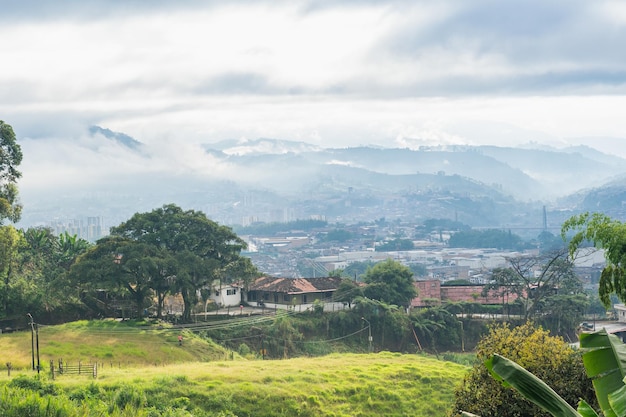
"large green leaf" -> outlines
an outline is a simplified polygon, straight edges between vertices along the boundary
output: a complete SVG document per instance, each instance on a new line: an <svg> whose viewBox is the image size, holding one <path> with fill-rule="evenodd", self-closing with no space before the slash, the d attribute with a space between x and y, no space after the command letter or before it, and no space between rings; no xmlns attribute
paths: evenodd
<svg viewBox="0 0 626 417"><path fill-rule="evenodd" d="M556 417L583 417L543 381L514 362L508 359L496 354L484 363L495 378L502 381L505 386L511 386L517 390L520 394L546 411Z"/></svg>
<svg viewBox="0 0 626 417"><path fill-rule="evenodd" d="M580 335L580 342L581 348L587 349L583 355L583 362L588 375L592 380L599 404L605 417L626 417L626 391L624 387L624 377L626 373L626 347L617 336L608 334L604 329L594 333L584 333Z"/></svg>
<svg viewBox="0 0 626 417"><path fill-rule="evenodd" d="M599 417L595 410L585 401L581 399L578 405L577 412L583 417Z"/></svg>

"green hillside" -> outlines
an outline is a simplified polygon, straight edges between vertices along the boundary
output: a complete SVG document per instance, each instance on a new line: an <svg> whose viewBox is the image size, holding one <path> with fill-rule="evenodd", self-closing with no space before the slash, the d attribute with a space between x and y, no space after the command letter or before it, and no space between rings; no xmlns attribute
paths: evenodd
<svg viewBox="0 0 626 417"><path fill-rule="evenodd" d="M428 356L389 353L367 354L334 354L322 357L281 360L247 360L187 333L182 347L177 344L178 331L171 329L143 330L120 323L78 322L61 326L40 328L40 349L42 357L61 357L68 362L93 358L104 363L99 370L97 379L87 376L60 375L52 382L46 367L38 380L30 368L30 331L0 336L0 347L5 358L25 369L15 369L9 378L5 371L0 378L0 385L6 385L6 389L0 391L0 415L23 415L26 405L29 415L95 416L100 415L175 416L444 416L452 404L454 387L459 384L468 368L451 362L440 361ZM50 409L60 411L48 415Z"/></svg>
<svg viewBox="0 0 626 417"><path fill-rule="evenodd" d="M133 415L262 416L444 416L453 402L453 390L468 369L456 364L418 355L384 353L376 354L335 354L323 357L268 361L223 361L180 364L176 365L102 369L95 381L89 376L60 376L47 388L36 387L38 392L57 392L56 399L73 398L66 407L76 407L76 415L95 415L89 401L96 400L113 415L125 407L127 403L118 403L122 394L126 398L132 398ZM187 410L192 414L171 414L177 409ZM23 397L23 393L16 393L15 397Z"/></svg>

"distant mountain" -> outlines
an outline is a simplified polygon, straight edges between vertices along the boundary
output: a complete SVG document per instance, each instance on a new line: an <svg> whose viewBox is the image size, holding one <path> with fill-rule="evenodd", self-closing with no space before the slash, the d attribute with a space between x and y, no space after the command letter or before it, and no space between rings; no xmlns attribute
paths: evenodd
<svg viewBox="0 0 626 417"><path fill-rule="evenodd" d="M602 186L594 188L583 193L583 197L576 208L581 211L600 212L604 213L612 217L619 218L626 218L626 175L607 183Z"/></svg>
<svg viewBox="0 0 626 417"><path fill-rule="evenodd" d="M143 145L142 143L127 135L123 133L115 132L108 129L97 126L91 126L89 129L90 134L94 136L99 134L110 140L114 141L131 149L136 150L140 149Z"/></svg>
<svg viewBox="0 0 626 417"><path fill-rule="evenodd" d="M291 141L288 148L283 141L273 142L267 138L261 142L266 149L289 149L289 151L264 153L260 152L230 153L226 159L231 163L251 168L256 167L265 171L289 172L289 180L304 176L301 180L310 180L311 173L321 167L336 165L391 175L432 174L447 175L458 175L500 189L503 193L525 200L552 200L584 188L598 186L624 172L625 160L588 149L581 148L563 150L523 149L488 146L469 146L423 147L418 150L363 147L336 149L309 149L302 143Z"/></svg>
<svg viewBox="0 0 626 417"><path fill-rule="evenodd" d="M541 198L548 198L552 196L569 194L581 189L600 185L624 171L626 161L620 158L609 156L585 147L569 148L562 150L555 150L521 149L515 148L488 146L478 146L477 151L520 171L540 184Z"/></svg>
<svg viewBox="0 0 626 417"><path fill-rule="evenodd" d="M243 224L259 221L280 221L323 217L332 222L365 222L381 218L417 221L428 218L445 218L457 220L473 226L528 229L530 234L542 226L542 206L547 204L551 222L556 224L572 212L597 208L618 211L626 199L625 160L586 147L552 148L477 146L423 146L416 150L378 147L324 148L298 141L263 139L243 141L232 140L200 145L171 141L144 144L128 135L93 125L89 138L25 142L25 169L21 193L24 205L24 223L40 224L64 217L105 216L110 225L118 224L138 211L146 211L168 203L201 210L223 224Z"/></svg>
<svg viewBox="0 0 626 417"><path fill-rule="evenodd" d="M254 140L227 140L209 144L202 145L207 151L218 150L227 155L247 155L254 154L258 155L314 152L322 149L318 147L304 142L261 138Z"/></svg>

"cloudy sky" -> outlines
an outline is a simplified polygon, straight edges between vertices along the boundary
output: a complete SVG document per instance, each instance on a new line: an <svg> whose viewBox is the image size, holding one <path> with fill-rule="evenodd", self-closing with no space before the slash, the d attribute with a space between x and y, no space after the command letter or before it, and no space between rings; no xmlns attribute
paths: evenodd
<svg viewBox="0 0 626 417"><path fill-rule="evenodd" d="M128 134L143 142L213 142L225 139L252 139L263 137L303 141L326 146L340 146L370 144L412 146L421 143L487 143L507 145L532 141L557 145L591 141L604 150L617 149L626 135L626 53L626 1L593 0L460 1L456 0L185 1L95 0L29 1L0 0L0 118L13 126L20 139L81 136L91 124Z"/></svg>

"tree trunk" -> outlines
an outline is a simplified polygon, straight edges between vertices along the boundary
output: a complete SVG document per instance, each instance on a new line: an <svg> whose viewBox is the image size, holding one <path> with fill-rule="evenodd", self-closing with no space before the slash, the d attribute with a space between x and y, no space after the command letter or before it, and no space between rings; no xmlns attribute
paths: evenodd
<svg viewBox="0 0 626 417"><path fill-rule="evenodd" d="M182 315L181 320L186 323L191 321L191 311L193 304L193 298L189 292L189 289L182 289L181 294L183 299L184 309Z"/></svg>

